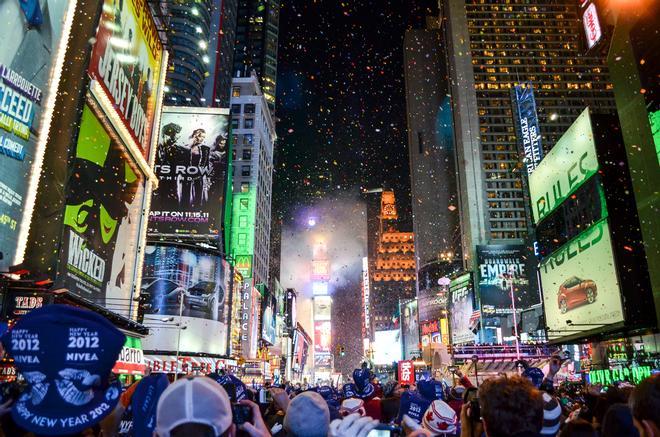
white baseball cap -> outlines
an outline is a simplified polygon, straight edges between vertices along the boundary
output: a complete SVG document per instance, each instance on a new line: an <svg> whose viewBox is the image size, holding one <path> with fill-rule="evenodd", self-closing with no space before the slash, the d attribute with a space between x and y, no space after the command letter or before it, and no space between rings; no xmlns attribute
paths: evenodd
<svg viewBox="0 0 660 437"><path fill-rule="evenodd" d="M182 378L167 387L158 400L155 432L160 437L169 437L171 431L181 424L194 423L206 425L214 429L216 435L221 435L232 425L232 416L230 400L228 395L222 386L210 378L203 376Z"/></svg>

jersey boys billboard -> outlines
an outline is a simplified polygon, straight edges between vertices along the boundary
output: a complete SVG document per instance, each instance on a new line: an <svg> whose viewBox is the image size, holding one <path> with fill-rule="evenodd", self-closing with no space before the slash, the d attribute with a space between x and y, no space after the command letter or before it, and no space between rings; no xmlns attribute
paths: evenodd
<svg viewBox="0 0 660 437"><path fill-rule="evenodd" d="M157 87L160 81L163 48L158 36L157 30L147 6L143 0L125 0L121 1L105 0L103 7L103 12L96 37L96 41L92 54L89 71L91 78L97 81L112 104L121 120L147 160L149 159L151 132L155 116Z"/></svg>
<svg viewBox="0 0 660 437"><path fill-rule="evenodd" d="M144 192L144 177L120 143L115 140L116 135L101 124L100 119L89 106L85 105L82 116L79 133L66 190L67 194L64 218L64 227L60 255L60 279L66 288L73 292L102 305L107 297L130 299L133 274L135 266L141 210Z"/></svg>
<svg viewBox="0 0 660 437"><path fill-rule="evenodd" d="M229 115L227 110L213 109L165 108L161 121L162 128L156 157L155 172L159 180L159 188L153 192L148 230L152 233L167 234L192 234L204 236L214 235L219 237L226 188Z"/></svg>
<svg viewBox="0 0 660 437"><path fill-rule="evenodd" d="M72 13L67 2L41 2L45 19L37 26L28 25L20 1L0 1L0 15L3 21L0 30L0 114L0 198L0 271L4 271L15 262L21 224L27 207L26 198L29 190L36 191L36 186L29 186L34 164L38 159L37 143L42 133L42 118L49 101L55 98L55 93L49 92L51 75L62 36L66 14Z"/></svg>
<svg viewBox="0 0 660 437"><path fill-rule="evenodd" d="M453 279L450 284L450 311L451 317L450 321L451 331L451 340L452 344L460 344L475 341L475 337L476 325L478 320L473 317L475 311L474 300L474 294L471 274L468 273Z"/></svg>

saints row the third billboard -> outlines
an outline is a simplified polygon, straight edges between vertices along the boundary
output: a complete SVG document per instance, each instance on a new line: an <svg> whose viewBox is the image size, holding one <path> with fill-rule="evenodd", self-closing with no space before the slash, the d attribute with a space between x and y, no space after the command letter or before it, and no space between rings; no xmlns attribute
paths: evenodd
<svg viewBox="0 0 660 437"><path fill-rule="evenodd" d="M477 250L477 257L479 285L479 297L482 311L484 315L491 314L503 314L512 313L511 287L513 286L516 310L520 310L528 308L541 302L538 291L529 284L535 282L530 280L535 274L533 270L532 257L527 247L522 245L478 245Z"/></svg>
<svg viewBox="0 0 660 437"><path fill-rule="evenodd" d="M228 150L227 143L229 124L229 115L226 109L169 107L164 109L161 120L161 130L156 158L155 171L159 181L158 189L153 192L149 222L149 232L161 234L212 236L221 236L221 232L225 198L228 162L227 158Z"/></svg>
<svg viewBox="0 0 660 437"><path fill-rule="evenodd" d="M167 245L148 245L145 254L141 290L141 295L146 296L149 305L144 324L150 327L150 335L143 343L145 350L177 351L177 329L185 328L181 333L180 351L188 353L205 353L219 355L227 355L228 319L231 275L228 263L218 255L208 252ZM171 322L164 322L167 316L173 316ZM180 321L183 326L177 326Z"/></svg>
<svg viewBox="0 0 660 437"><path fill-rule="evenodd" d="M603 219L573 239L542 261L539 269L544 292L544 305L547 323L552 336L572 334L568 321L579 326L588 325L594 329L601 325L607 325L620 322L624 320L620 289L607 219Z"/></svg>
<svg viewBox="0 0 660 437"><path fill-rule="evenodd" d="M121 143L117 139L117 134L108 126L103 124L97 111L91 109L91 99L84 107L74 154L70 169L70 176L66 186L66 202L60 254L59 283L72 292L104 306L107 298L112 298L112 311L127 314L131 297L144 192L144 176Z"/></svg>

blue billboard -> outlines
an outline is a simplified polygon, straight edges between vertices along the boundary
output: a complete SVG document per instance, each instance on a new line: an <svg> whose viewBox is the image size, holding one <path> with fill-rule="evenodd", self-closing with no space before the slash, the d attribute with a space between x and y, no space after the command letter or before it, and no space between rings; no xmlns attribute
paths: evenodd
<svg viewBox="0 0 660 437"><path fill-rule="evenodd" d="M543 156L543 151L541 141L541 135L539 127L535 101L532 84L528 83L529 84L513 86L512 90L513 112L515 122L519 146L524 156L524 162L528 175L534 171L540 162Z"/></svg>

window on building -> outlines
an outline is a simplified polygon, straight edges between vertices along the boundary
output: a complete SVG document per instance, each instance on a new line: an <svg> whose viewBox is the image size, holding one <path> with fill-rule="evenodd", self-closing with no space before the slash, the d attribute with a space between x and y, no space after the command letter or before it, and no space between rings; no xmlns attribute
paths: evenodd
<svg viewBox="0 0 660 437"><path fill-rule="evenodd" d="M244 137L244 144L248 144L252 145L253 143L253 134L245 134Z"/></svg>
<svg viewBox="0 0 660 437"><path fill-rule="evenodd" d="M249 165L245 165L241 167L241 176L245 177L249 177L250 176L251 168Z"/></svg>
<svg viewBox="0 0 660 437"><path fill-rule="evenodd" d="M233 87L232 90L232 97L240 97L240 87Z"/></svg>
<svg viewBox="0 0 660 437"><path fill-rule="evenodd" d="M243 149L242 155L242 159L245 160L251 160L252 158L252 149L248 148L249 149Z"/></svg>
<svg viewBox="0 0 660 437"><path fill-rule="evenodd" d="M238 240L237 244L240 246L245 246L247 243L247 234L245 233L239 233L238 236Z"/></svg>
<svg viewBox="0 0 660 437"><path fill-rule="evenodd" d="M249 199L240 199L239 204L239 209L242 211L247 211L249 208Z"/></svg>
<svg viewBox="0 0 660 437"><path fill-rule="evenodd" d="M244 228L248 226L248 217L244 215L240 215L239 218L238 224L239 228Z"/></svg>
<svg viewBox="0 0 660 437"><path fill-rule="evenodd" d="M250 188L250 183L248 182L244 182L242 183L241 184L241 193L248 193Z"/></svg>
<svg viewBox="0 0 660 437"><path fill-rule="evenodd" d="M244 113L247 114L254 114L255 112L255 104L245 104L244 109Z"/></svg>
<svg viewBox="0 0 660 437"><path fill-rule="evenodd" d="M231 122L231 125L232 129L238 129L239 127L239 119L237 118L233 118Z"/></svg>
<svg viewBox="0 0 660 437"><path fill-rule="evenodd" d="M245 118L244 121L244 128L246 129L250 129L254 127L254 119L252 118Z"/></svg>
<svg viewBox="0 0 660 437"><path fill-rule="evenodd" d="M231 113L234 114L240 114L241 110L241 105L239 104L232 104L231 107Z"/></svg>

